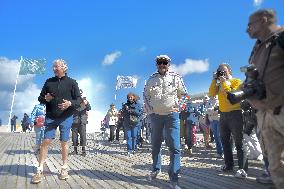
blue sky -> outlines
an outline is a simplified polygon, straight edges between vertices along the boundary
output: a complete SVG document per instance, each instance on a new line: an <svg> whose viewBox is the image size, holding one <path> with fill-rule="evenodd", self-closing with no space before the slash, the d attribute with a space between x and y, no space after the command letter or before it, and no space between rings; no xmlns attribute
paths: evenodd
<svg viewBox="0 0 284 189"><path fill-rule="evenodd" d="M5 122L11 105L12 97L20 56L31 58L46 58L47 63L45 75L38 75L20 76L13 111L22 117L23 112L30 112L37 99L40 89L47 78L53 76L52 67L52 60L63 57L68 63L70 76L76 79L93 106L94 120L100 119L107 109L110 103L114 102L119 107L126 98L126 93L133 91L142 96L144 82L156 69L154 59L158 54L166 54L171 57L174 70L182 73L186 85L190 94L194 94L207 91L213 73L221 62L227 62L232 66L234 76L244 79L243 75L239 70L240 66L246 65L254 41L249 38L245 31L249 15L260 8L274 8L278 14L278 24L283 25L284 21L283 0L255 0L231 1L221 0L217 1L161 0L145 0L141 1L127 0L87 0L83 1L67 0L57 1L53 0L47 1L26 0L28 1L0 0L0 7L0 58L0 95L1 99L0 108L0 117ZM122 89L116 92L115 87L117 75L135 75L139 78L136 89ZM108 64L103 63L108 56ZM113 100L117 93L117 101Z"/></svg>

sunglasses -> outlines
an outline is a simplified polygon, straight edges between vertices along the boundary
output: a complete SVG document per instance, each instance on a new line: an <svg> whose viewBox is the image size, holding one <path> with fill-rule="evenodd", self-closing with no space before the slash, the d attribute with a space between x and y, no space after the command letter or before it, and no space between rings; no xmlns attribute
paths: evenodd
<svg viewBox="0 0 284 189"><path fill-rule="evenodd" d="M157 61L157 65L163 65L161 64L165 65L168 65L168 62L166 61Z"/></svg>

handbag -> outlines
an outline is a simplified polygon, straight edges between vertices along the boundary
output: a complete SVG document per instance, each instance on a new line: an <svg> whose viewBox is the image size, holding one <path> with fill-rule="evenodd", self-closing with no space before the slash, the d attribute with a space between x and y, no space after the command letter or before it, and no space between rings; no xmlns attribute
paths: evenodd
<svg viewBox="0 0 284 189"><path fill-rule="evenodd" d="M43 127L44 126L45 118L44 116L38 116L37 118L36 116L35 122L35 126L38 127Z"/></svg>

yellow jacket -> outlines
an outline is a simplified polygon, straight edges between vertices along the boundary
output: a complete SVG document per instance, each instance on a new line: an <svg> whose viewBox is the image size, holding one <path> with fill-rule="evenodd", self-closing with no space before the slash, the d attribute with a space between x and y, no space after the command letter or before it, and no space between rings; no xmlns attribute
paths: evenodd
<svg viewBox="0 0 284 189"><path fill-rule="evenodd" d="M236 110L241 110L240 105L240 103L235 103L237 104L232 105L227 98L227 92L233 91L238 89L239 88L241 84L241 80L239 79L233 78L226 81L219 83L218 84L214 78L212 81L209 90L209 96L215 97L214 96L218 95L219 105L219 110L222 112L230 112Z"/></svg>

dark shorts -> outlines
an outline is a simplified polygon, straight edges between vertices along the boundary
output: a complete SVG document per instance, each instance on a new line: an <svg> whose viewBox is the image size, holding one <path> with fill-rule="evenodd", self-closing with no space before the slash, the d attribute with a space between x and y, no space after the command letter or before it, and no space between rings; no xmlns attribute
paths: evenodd
<svg viewBox="0 0 284 189"><path fill-rule="evenodd" d="M66 118L62 118L54 119L46 118L45 122L45 126L44 139L54 139L55 137L57 127L59 126L60 136L60 141L68 141L70 137L70 132L73 121L73 116L71 116Z"/></svg>

